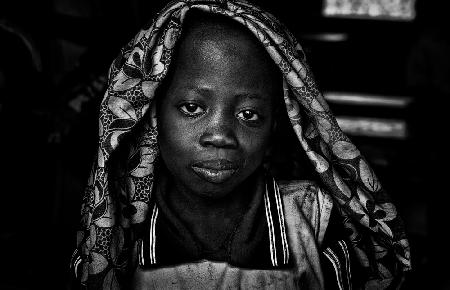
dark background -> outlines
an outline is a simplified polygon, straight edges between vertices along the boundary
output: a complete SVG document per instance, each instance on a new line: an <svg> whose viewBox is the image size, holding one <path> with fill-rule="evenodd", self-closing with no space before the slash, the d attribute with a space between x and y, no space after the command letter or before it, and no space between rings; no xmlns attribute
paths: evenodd
<svg viewBox="0 0 450 290"><path fill-rule="evenodd" d="M75 236L79 215L80 200L95 150L97 107L104 92L104 77L111 62L121 48L166 2L161 0L43 0L39 1L3 0L0 5L0 183L0 289L65 289L70 257L75 245ZM300 0L296 1L255 1L279 17L291 30L304 46L309 62L323 92L350 92L356 94L374 94L389 97L407 97L411 102L405 107L364 106L329 102L336 116L372 117L402 120L407 123L408 135L401 138L364 136L348 134L372 164L385 187L389 191L405 221L412 249L413 271L408 277L403 289L450 289L448 269L447 206L447 189L444 185L448 163L447 152L446 104L450 94L450 34L448 30L449 11L445 1L416 0L416 18L411 21L396 21L323 17L321 0ZM341 36L342 40L330 41L323 38L324 33Z"/></svg>

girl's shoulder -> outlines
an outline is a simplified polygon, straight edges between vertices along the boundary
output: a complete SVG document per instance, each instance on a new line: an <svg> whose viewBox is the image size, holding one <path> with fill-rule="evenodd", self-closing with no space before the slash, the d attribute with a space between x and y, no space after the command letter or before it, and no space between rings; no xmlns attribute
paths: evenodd
<svg viewBox="0 0 450 290"><path fill-rule="evenodd" d="M288 181L278 181L279 190L283 202L286 218L290 219L303 220L308 222L312 230L319 245L322 243L325 232L329 222L331 211L333 207L333 202L331 196L315 182L310 180L290 180Z"/></svg>
<svg viewBox="0 0 450 290"><path fill-rule="evenodd" d="M300 241L294 245L302 243L309 248L313 248L314 244L308 243L308 239L304 240L304 236L309 236L314 235L316 245L320 262L320 270L323 276L323 280L327 289L351 289L352 287L361 283L356 277L361 277L361 270L354 252L350 250L350 245L338 208L333 206L333 201L331 196L315 182L306 180L295 180L293 181L284 181L278 182L280 191L281 198L283 201L286 221L288 225L288 231L291 241ZM300 264L302 255L296 246L292 250Z"/></svg>

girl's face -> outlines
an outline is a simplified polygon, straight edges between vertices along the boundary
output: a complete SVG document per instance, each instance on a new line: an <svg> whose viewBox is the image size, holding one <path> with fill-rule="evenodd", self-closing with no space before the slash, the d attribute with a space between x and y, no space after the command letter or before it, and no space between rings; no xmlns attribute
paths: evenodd
<svg viewBox="0 0 450 290"><path fill-rule="evenodd" d="M274 121L272 105L275 96L280 98L281 88L273 84L278 82L273 79L271 60L261 45L253 37L239 30L229 30L213 25L203 25L191 29L181 43L175 63L173 75L167 89L160 102L158 114L160 152L166 166L172 175L177 188L202 196L216 198L225 197L252 174L261 164L268 148Z"/></svg>

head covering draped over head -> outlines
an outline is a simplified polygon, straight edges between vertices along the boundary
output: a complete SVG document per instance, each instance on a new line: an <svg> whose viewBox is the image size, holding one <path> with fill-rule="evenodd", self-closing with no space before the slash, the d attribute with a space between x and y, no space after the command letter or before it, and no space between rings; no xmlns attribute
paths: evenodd
<svg viewBox="0 0 450 290"><path fill-rule="evenodd" d="M140 31L134 39L125 46L110 68L108 86L100 110L98 155L83 199L81 229L78 233L78 248L81 258L81 284L96 288L119 289L122 280L129 276L131 267L130 255L135 245L134 229L143 223L147 216L155 172L155 162L158 155L156 116L154 102L156 90L166 76L174 51L174 47L182 32L183 21L190 9L198 9L204 12L223 15L237 21L245 28L251 31L262 44L283 75L284 98L288 115L299 142L318 174L323 189L332 196L349 232L349 238L361 265L366 271L368 281L388 279L410 269L409 247L402 224L393 205L381 186L373 171L358 150L342 132L318 89L305 60L303 50L288 30L271 15L257 7L244 1L192 0L178 0L170 3L159 13L150 26ZM127 169L119 174L119 183L108 177L112 174L111 155L125 139L129 148ZM131 131L136 138L126 138Z"/></svg>

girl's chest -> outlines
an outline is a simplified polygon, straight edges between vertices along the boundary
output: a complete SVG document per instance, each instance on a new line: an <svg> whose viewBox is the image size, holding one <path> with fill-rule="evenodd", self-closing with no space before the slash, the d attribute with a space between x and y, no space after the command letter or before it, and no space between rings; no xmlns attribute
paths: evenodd
<svg viewBox="0 0 450 290"><path fill-rule="evenodd" d="M180 265L174 267L160 268L149 271L143 271L139 269L135 272L133 289L231 289L299 289L299 284L301 284L301 276L290 270L259 270L245 269L234 267L222 262L213 262L204 260L199 262Z"/></svg>

